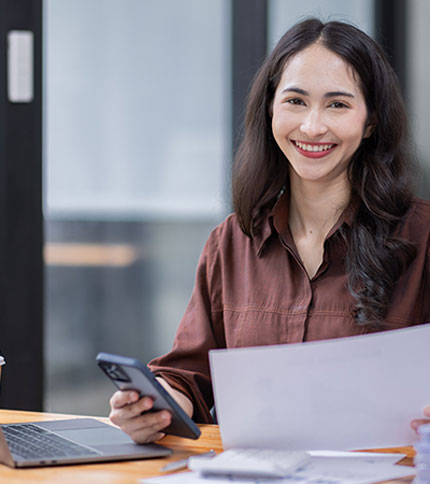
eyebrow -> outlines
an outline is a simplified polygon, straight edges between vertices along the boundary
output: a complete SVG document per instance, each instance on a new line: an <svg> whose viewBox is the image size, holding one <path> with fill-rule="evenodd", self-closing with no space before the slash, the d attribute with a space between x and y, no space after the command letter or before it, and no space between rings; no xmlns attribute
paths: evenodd
<svg viewBox="0 0 430 484"><path fill-rule="evenodd" d="M324 98L329 98L333 97L342 96L353 98L356 97L352 93L344 91L331 91L324 94ZM293 92L306 96L310 95L309 94L309 92L297 87L292 86L286 88L281 92L284 93L289 92Z"/></svg>

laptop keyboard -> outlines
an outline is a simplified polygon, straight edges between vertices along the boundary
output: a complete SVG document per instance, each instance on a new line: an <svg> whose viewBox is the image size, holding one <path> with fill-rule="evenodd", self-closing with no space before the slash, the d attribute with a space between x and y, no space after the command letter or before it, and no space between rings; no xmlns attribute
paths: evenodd
<svg viewBox="0 0 430 484"><path fill-rule="evenodd" d="M2 426L2 430L6 439L10 452L18 456L26 459L43 460L54 458L66 457L70 458L83 456L100 455L100 453L86 446L73 442L54 433L32 424L20 424L18 425L8 425Z"/></svg>

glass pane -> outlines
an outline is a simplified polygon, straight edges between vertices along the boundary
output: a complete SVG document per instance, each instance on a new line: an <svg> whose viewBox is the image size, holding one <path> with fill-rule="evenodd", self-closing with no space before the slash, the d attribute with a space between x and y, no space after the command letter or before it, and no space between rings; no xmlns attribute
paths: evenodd
<svg viewBox="0 0 430 484"><path fill-rule="evenodd" d="M231 143L229 131L230 25L229 0L45 0L45 108L45 147L46 317L46 410L90 414L105 414L113 388L97 367L94 360L98 351L114 352L137 357L145 361L169 349L177 326L190 296L198 257L210 230L227 213L226 169Z"/></svg>
<svg viewBox="0 0 430 484"><path fill-rule="evenodd" d="M269 0L269 45L273 46L285 32L292 25L308 16L316 16L324 21L335 20L345 21L354 24L372 36L374 20L373 0L301 0L300 2L285 0Z"/></svg>
<svg viewBox="0 0 430 484"><path fill-rule="evenodd" d="M419 194L426 199L430 199L430 140L429 136L430 116L430 98L428 91L430 72L430 59L428 53L428 47L430 43L430 33L428 27L428 20L430 16L430 3L425 0L414 0L409 3L408 22L408 32L409 36L408 43L409 55L407 56L408 62L408 106L410 114L412 132L415 138L417 155L424 169L424 176L420 178Z"/></svg>

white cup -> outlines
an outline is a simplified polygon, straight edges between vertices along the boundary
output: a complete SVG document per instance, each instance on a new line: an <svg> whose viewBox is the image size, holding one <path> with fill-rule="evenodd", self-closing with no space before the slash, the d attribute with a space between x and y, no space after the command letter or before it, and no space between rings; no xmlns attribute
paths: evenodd
<svg viewBox="0 0 430 484"><path fill-rule="evenodd" d="M1 355L0 358L0 379L1 377L2 366L5 364L5 361L3 357Z"/></svg>

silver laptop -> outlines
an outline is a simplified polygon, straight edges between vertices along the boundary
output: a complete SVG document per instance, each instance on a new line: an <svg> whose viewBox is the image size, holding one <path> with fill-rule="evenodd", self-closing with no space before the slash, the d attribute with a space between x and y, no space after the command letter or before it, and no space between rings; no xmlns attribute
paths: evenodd
<svg viewBox="0 0 430 484"><path fill-rule="evenodd" d="M123 431L92 418L75 418L73 419L11 424L4 424L0 426L0 462L12 467L35 467L68 464L153 458L171 455L172 450L156 444L137 445Z"/></svg>

